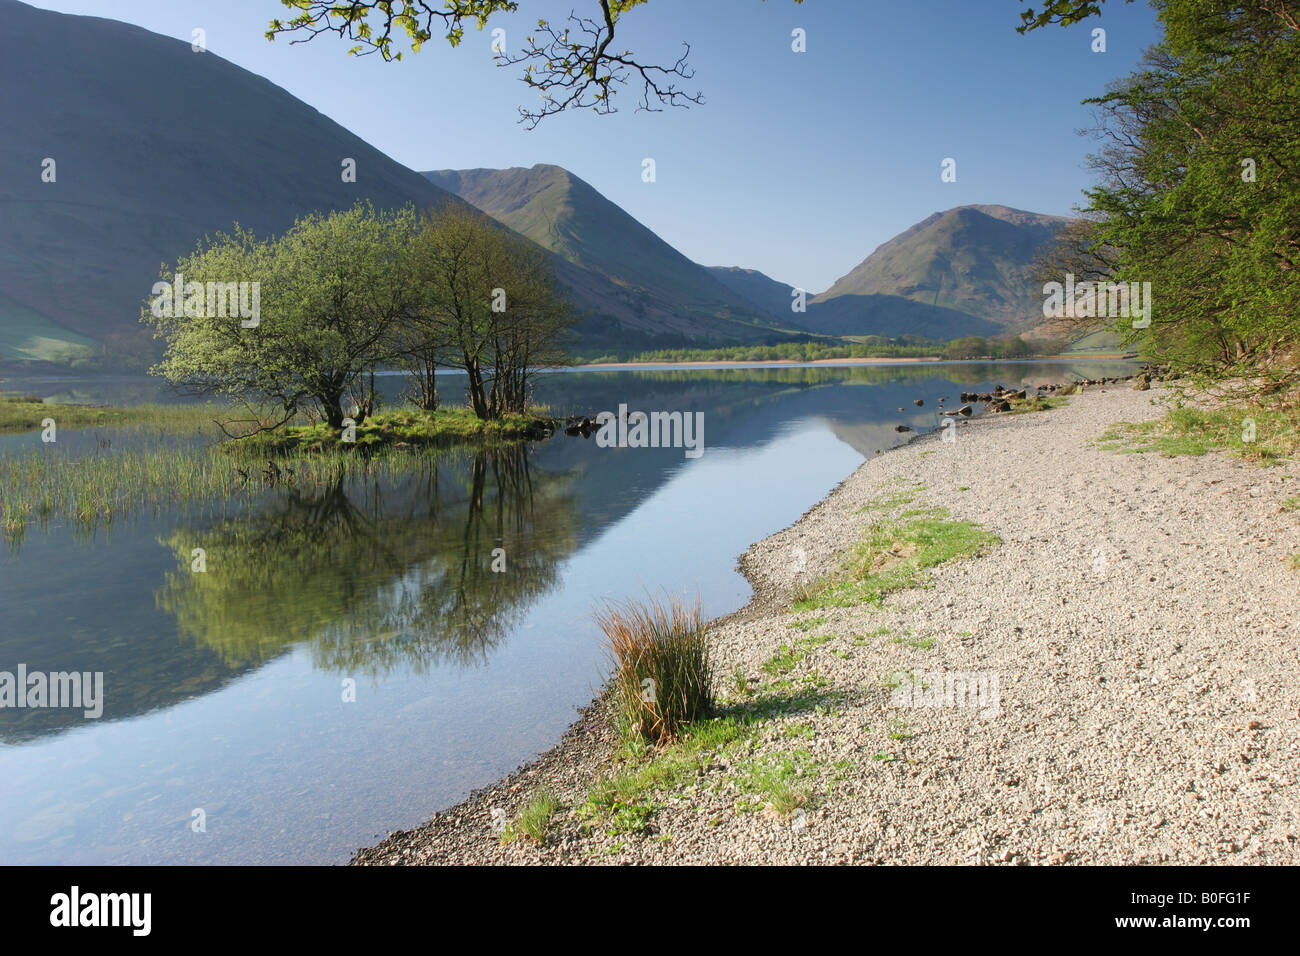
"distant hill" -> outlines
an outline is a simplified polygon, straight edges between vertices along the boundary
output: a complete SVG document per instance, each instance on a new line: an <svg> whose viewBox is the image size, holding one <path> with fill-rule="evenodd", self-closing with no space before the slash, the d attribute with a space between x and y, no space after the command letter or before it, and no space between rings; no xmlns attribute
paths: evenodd
<svg viewBox="0 0 1300 956"><path fill-rule="evenodd" d="M797 324L798 315L791 310L793 287L775 280L759 271L740 267L719 267L708 267L708 271L720 282L736 294L787 323Z"/></svg>
<svg viewBox="0 0 1300 956"><path fill-rule="evenodd" d="M772 279L759 271L735 267L711 267L709 271L735 292L784 317L786 326L831 336L883 335L893 337L910 334L935 339L947 339L967 335L995 335L1003 331L998 325L965 312L926 304L896 295L847 293L830 298L808 294L802 314L791 311L792 287Z"/></svg>
<svg viewBox="0 0 1300 956"><path fill-rule="evenodd" d="M260 235L281 234L302 214L346 208L365 197L382 209L412 204L421 209L465 201L396 162L285 90L209 52L194 53L189 43L113 20L44 11L14 0L0 0L0 97L6 129L0 141L0 359L51 358L121 332L140 333L139 313L162 264L172 264L204 235L230 230L236 222ZM726 299L730 292L711 280L692 282L689 268L646 273L637 287L603 274L607 261L595 256L590 268L555 256L557 277L584 318L578 330L583 344L648 346L697 339L721 344L751 341L771 334L752 324L754 308ZM654 243L620 233L597 238L615 245L635 240L639 255ZM342 182L342 162L356 161L356 183ZM45 158L55 160L55 182L41 181ZM657 293L656 280L670 288L681 292Z"/></svg>
<svg viewBox="0 0 1300 956"><path fill-rule="evenodd" d="M1069 219L1023 211L997 205L969 205L934 214L885 243L813 301L817 326L825 331L875 323L897 306L888 297L898 297L940 312L912 312L912 318L953 335L982 335L1021 330L1041 321L1041 285L1033 282L1033 261ZM964 327L959 316L969 317Z"/></svg>
<svg viewBox="0 0 1300 956"><path fill-rule="evenodd" d="M815 298L809 300L806 313L801 318L806 329L822 334L843 336L880 335L894 337L910 334L938 340L945 340L965 336L995 336L1007 330L993 322L966 312L916 301L899 295L846 293L829 299Z"/></svg>
<svg viewBox="0 0 1300 956"><path fill-rule="evenodd" d="M4 91L5 136L0 141L0 357L27 357L23 338L61 338L77 344L138 325L140 310L161 265L193 249L199 236L242 224L260 234L281 232L305 212L346 208L362 197L382 207L439 205L453 198L277 86L209 52L193 53L190 44L113 20L48 12L11 0L0 0L0 86ZM344 158L357 161L357 183L343 183L341 173ZM42 161L54 159L56 182L42 182Z"/></svg>
<svg viewBox="0 0 1300 956"><path fill-rule="evenodd" d="M430 171L423 174L433 184L456 195L578 267L607 281L618 290L615 305L632 311L649 327L691 337L728 338L742 343L770 337L779 318L717 279L712 271L693 262L583 180L559 166L540 164L527 168L448 170Z"/></svg>

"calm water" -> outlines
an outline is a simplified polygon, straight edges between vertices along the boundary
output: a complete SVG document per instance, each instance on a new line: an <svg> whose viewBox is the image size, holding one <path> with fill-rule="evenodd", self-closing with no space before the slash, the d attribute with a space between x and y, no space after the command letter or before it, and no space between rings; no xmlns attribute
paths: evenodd
<svg viewBox="0 0 1300 956"><path fill-rule="evenodd" d="M960 390L1126 373L1119 363L1004 365L969 364L555 373L542 378L536 398L563 413L613 409L704 411L704 455L687 460L680 449L608 449L568 436L503 453L442 452L401 480L273 490L240 507L187 507L125 519L90 537L64 525L32 526L18 549L0 558L0 671L103 671L105 715L89 721L77 710L0 709L0 863L337 863L392 829L413 826L554 744L601 683L606 660L589 612L599 600L662 591L700 596L710 616L732 612L751 595L734 562L750 543L791 523L870 455L900 442L893 425L934 428L939 396L953 406ZM156 401L156 385L123 380L98 387L9 380L3 387L79 400ZM60 431L59 453L128 453L124 435L106 452L85 435ZM0 455L42 448L35 434L0 438ZM207 551L207 574L188 570L193 547ZM506 570L491 571L493 548L505 549ZM195 809L206 816L206 833L191 829ZM348 681L355 682L355 703L343 700Z"/></svg>

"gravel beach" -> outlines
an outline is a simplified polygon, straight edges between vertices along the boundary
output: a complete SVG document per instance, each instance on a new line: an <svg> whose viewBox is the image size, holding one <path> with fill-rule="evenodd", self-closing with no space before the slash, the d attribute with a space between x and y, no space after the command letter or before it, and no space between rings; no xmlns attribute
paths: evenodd
<svg viewBox="0 0 1300 956"><path fill-rule="evenodd" d="M750 695L788 693L791 704L758 724L744 745L703 755L692 780L657 791L643 827L620 828L582 809L587 793L613 763L618 745L597 704L541 759L414 830L397 832L353 858L361 864L720 863L1039 864L1296 863L1300 825L1300 664L1295 623L1300 575L1285 560L1300 550L1300 514L1282 504L1300 492L1300 468L1289 462L1268 469L1217 452L1199 458L1122 453L1092 444L1111 423L1159 418L1161 390L1135 391L1123 384L1089 389L1050 411L963 421L952 443L932 433L868 461L793 526L753 545L740 561L756 593L749 606L717 623L712 633L719 696L732 705ZM926 585L890 593L881 604L791 612L789 595L799 583L835 571L889 495L907 497L907 508L943 507L954 521L974 522L1000 541L982 553L934 567ZM496 833L540 789L558 801L543 845L523 837L504 844ZM779 813L754 790L766 773L796 782L806 797ZM752 690L738 690L737 670Z"/></svg>

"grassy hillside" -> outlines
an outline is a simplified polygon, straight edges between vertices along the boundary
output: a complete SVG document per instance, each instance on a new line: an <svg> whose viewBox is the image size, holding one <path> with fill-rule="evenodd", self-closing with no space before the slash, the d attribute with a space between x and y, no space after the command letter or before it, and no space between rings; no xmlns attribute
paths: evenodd
<svg viewBox="0 0 1300 956"><path fill-rule="evenodd" d="M240 223L264 234L283 230L304 212L346 208L363 196L382 206L442 204L452 198L277 86L210 53L194 53L189 44L116 21L42 11L13 0L0 0L0 84L19 109L6 112L6 135L0 141L0 290L19 307L0 311L0 335L7 357L17 357L51 334L36 318L70 331L73 343L134 326L160 266L191 249L199 237ZM356 159L357 183L342 182L343 159ZM42 182L42 160L55 159L56 182Z"/></svg>
<svg viewBox="0 0 1300 956"><path fill-rule="evenodd" d="M1033 281L1032 266L1035 258L1068 220L994 205L977 205L954 208L931 216L880 246L866 259L813 301L828 304L847 296L889 295L980 319L1009 331L1041 321L1041 284ZM972 326L956 334L985 335L991 332Z"/></svg>
<svg viewBox="0 0 1300 956"><path fill-rule="evenodd" d="M693 262L581 179L558 166L541 164L528 168L453 170L430 171L423 174L434 184L453 193L580 268L605 279L618 290L617 297L651 325L670 333L747 341L770 337L777 319L715 278L711 271Z"/></svg>
<svg viewBox="0 0 1300 956"><path fill-rule="evenodd" d="M810 331L837 336L884 335L894 337L909 334L940 341L966 336L988 336L1000 334L1004 329L993 322L956 309L916 301L899 295L846 293L830 299L811 299L805 316L797 316Z"/></svg>
<svg viewBox="0 0 1300 956"><path fill-rule="evenodd" d="M210 52L195 53L187 43L114 20L42 11L14 0L0 0L0 85L9 104L0 155L0 360L55 358L114 333L138 329L139 314L163 263L172 263L205 236L241 224L262 236L282 232L306 212L345 209L363 197L386 209L411 204L423 209L464 201L392 160L290 93ZM652 347L690 342L749 342L766 335L726 299L725 287L691 280L689 259L674 270L660 249L641 275L622 276L607 257L588 257L593 268L555 256L556 274L582 317L579 341ZM631 241L641 254L654 245L647 230L597 232L591 217L578 217L574 230L612 248ZM43 159L55 160L55 182L42 182ZM356 182L343 182L343 160L356 163Z"/></svg>
<svg viewBox="0 0 1300 956"><path fill-rule="evenodd" d="M755 304L767 312L786 322L797 322L798 314L791 312L792 286L779 282L756 270L739 267L708 267L708 271L721 283L726 286L734 293Z"/></svg>
<svg viewBox="0 0 1300 956"><path fill-rule="evenodd" d="M91 339L57 323L0 293L0 360L9 359L23 361L58 361L84 354L93 343Z"/></svg>

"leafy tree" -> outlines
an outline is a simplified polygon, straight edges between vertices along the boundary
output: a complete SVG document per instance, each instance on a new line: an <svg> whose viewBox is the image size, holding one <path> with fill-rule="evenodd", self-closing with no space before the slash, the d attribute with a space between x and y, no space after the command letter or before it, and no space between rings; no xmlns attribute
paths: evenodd
<svg viewBox="0 0 1300 956"><path fill-rule="evenodd" d="M546 117L566 110L590 108L603 115L616 112L612 99L620 87L633 80L641 89L637 110L660 111L665 107L703 103L703 95L679 89L677 81L693 79L694 71L688 66L689 44L674 62L660 65L642 61L629 50L612 46L622 17L649 0L583 0L593 8L591 16L570 15L562 26L541 18L517 54L504 49L495 52L497 66L523 65L523 82L538 94L536 107L519 107L521 121L531 129ZM440 32L453 48L462 43L467 23L482 31L497 14L517 12L519 0L347 0L281 0L283 5L298 12L288 20L272 19L265 36L272 40L283 33L297 36L292 42L306 42L329 31L354 43L348 53L359 55L378 53L385 61L400 60L403 34L413 54Z"/></svg>
<svg viewBox="0 0 1300 956"><path fill-rule="evenodd" d="M233 309L214 309L196 301L161 313L150 306L142 316L166 343L166 351L155 371L186 391L278 405L283 415L277 425L306 410L325 419L333 428L342 426L344 395L363 386L363 376L388 358L388 331L410 309L415 290L398 252L410 243L417 224L413 209L378 213L367 203L326 216L315 214L299 219L281 239L260 240L244 229L217 236L177 263L175 273L184 275L185 284L257 283L261 310L254 324ZM162 281L173 281L164 268Z"/></svg>
<svg viewBox="0 0 1300 956"><path fill-rule="evenodd" d="M989 343L985 338L976 336L957 338L949 342L945 350L945 357L949 359L973 359L988 356L990 351Z"/></svg>
<svg viewBox="0 0 1300 956"><path fill-rule="evenodd" d="M1234 379L1256 396L1286 391L1298 384L1296 356L1300 346L1300 142L1300 24L1289 0L1154 0L1165 37L1147 53L1141 69L1089 102L1097 108L1100 151L1089 159L1100 183L1087 192L1089 221L1075 237L1084 256L1117 282L1150 282L1153 302L1149 329L1122 318L1116 324L1126 341L1146 346L1159 361L1217 380Z"/></svg>
<svg viewBox="0 0 1300 956"><path fill-rule="evenodd" d="M526 410L532 377L539 367L564 364L563 335L574 319L568 305L559 295L543 252L533 244L506 232L489 218L470 207L449 207L424 221L410 252L408 267L420 290L418 302L407 319L407 362L430 367L438 363L465 371L468 403L479 418L488 419Z"/></svg>

